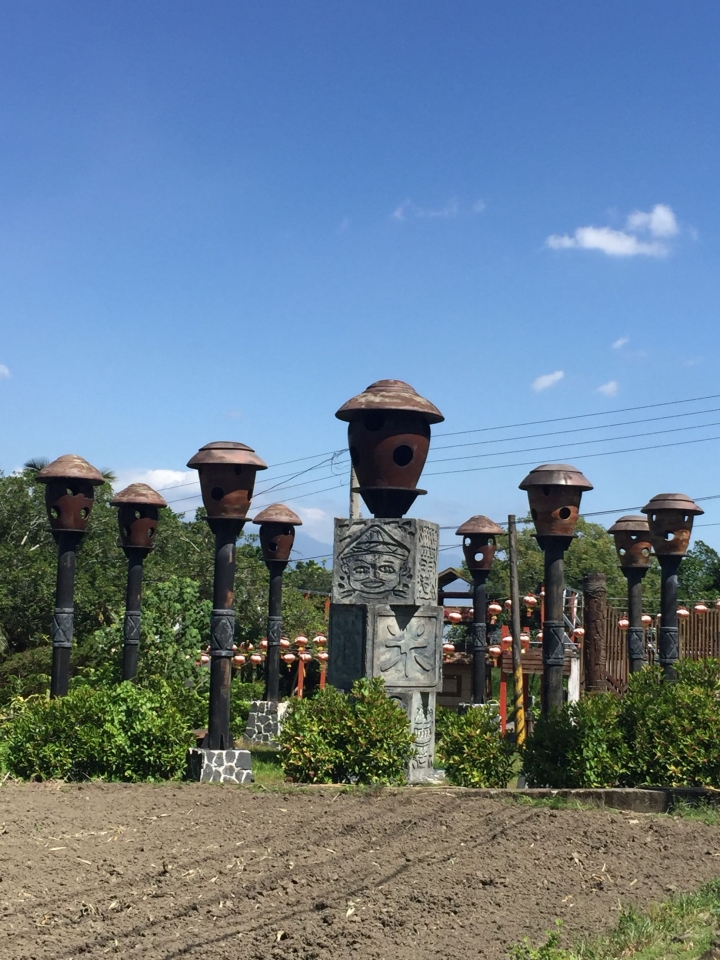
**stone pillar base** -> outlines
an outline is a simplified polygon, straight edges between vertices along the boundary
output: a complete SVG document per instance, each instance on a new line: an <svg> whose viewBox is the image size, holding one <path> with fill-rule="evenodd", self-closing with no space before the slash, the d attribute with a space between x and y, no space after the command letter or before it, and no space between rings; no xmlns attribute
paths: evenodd
<svg viewBox="0 0 720 960"><path fill-rule="evenodd" d="M277 740L282 727L282 722L288 708L288 702L264 701L252 701L245 733L245 740L255 743L263 744L273 748L278 746Z"/></svg>
<svg viewBox="0 0 720 960"><path fill-rule="evenodd" d="M396 700L406 712L415 741L416 756L410 761L408 772L408 783L415 783L437 779L439 773L434 770L435 726L436 695L434 691L424 692L413 690L401 690L389 688L386 692L390 698Z"/></svg>
<svg viewBox="0 0 720 960"><path fill-rule="evenodd" d="M223 750L214 750L202 748L193 748L188 751L188 779L203 782L240 784L254 782L251 766L251 755L249 751L233 749Z"/></svg>

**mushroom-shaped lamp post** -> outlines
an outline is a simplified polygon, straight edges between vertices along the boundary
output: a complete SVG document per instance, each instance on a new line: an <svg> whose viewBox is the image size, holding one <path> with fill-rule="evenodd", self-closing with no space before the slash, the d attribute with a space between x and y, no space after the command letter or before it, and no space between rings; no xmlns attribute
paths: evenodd
<svg viewBox="0 0 720 960"><path fill-rule="evenodd" d="M209 723L208 728L208 747L212 750L231 749L232 745L230 734L230 692L234 629L234 586L236 541L246 521L258 470L266 469L267 465L245 444L228 441L207 443L188 462L187 466L198 470L203 502L207 512L207 521L215 537L215 552L213 606L211 618Z"/></svg>
<svg viewBox="0 0 720 960"><path fill-rule="evenodd" d="M465 560L473 579L473 620L471 630L472 660L472 702L476 704L485 703L487 638L486 615L486 584L496 551L496 537L503 534L502 528L486 517L479 514L470 518L457 529L456 535L463 537L463 549Z"/></svg>
<svg viewBox="0 0 720 960"><path fill-rule="evenodd" d="M129 486L114 496L110 503L118 508L118 519L121 544L128 561L124 631L122 680L134 680L137 671L138 655L141 633L141 615L143 566L145 558L154 548L154 539L158 524L160 508L167 506L166 501L151 487L141 482Z"/></svg>
<svg viewBox="0 0 720 960"><path fill-rule="evenodd" d="M644 629L642 619L642 581L647 572L651 557L652 547L647 519L641 515L628 515L620 518L610 528L608 532L613 535L621 568L628 585L628 610L627 647L631 674L642 670L645 662L644 645Z"/></svg>
<svg viewBox="0 0 720 960"><path fill-rule="evenodd" d="M272 504L255 517L253 522L261 527L259 531L263 558L268 568L270 576L268 610L267 633L266 682L265 701L279 701L280 644L282 632L282 576L289 560L295 537L295 527L302 523L299 517L284 504Z"/></svg>
<svg viewBox="0 0 720 960"><path fill-rule="evenodd" d="M546 714L552 709L561 707L563 702L562 678L564 658L565 630L563 617L564 555L572 541L579 514L579 507L583 491L592 489L592 485L577 468L566 464L547 464L536 467L520 484L520 488L527 491L531 513L536 529L536 539L544 554L545 582L543 641L542 711Z"/></svg>
<svg viewBox="0 0 720 960"><path fill-rule="evenodd" d="M38 472L37 480L46 485L46 506L53 536L58 546L58 556L55 607L51 629L53 649L51 676L51 697L63 696L68 692L70 663L74 624L74 591L77 548L85 532L94 501L94 487L104 482L102 474L84 459L76 455L63 455Z"/></svg>
<svg viewBox="0 0 720 960"><path fill-rule="evenodd" d="M656 495L641 510L647 515L651 542L660 564L662 577L661 584L661 617L658 635L658 659L663 668L665 680L671 682L677 678L675 665L679 657L679 640L677 599L679 566L688 549L694 517L705 513L693 500L683 494L673 493Z"/></svg>
<svg viewBox="0 0 720 960"><path fill-rule="evenodd" d="M416 487L428 455L432 425L443 421L444 417L432 403L421 396L407 383L397 380L381 380L372 384L362 393L350 399L336 413L337 418L348 422L348 440L350 455L359 483L358 490L374 518L402 518L419 495L427 492Z"/></svg>

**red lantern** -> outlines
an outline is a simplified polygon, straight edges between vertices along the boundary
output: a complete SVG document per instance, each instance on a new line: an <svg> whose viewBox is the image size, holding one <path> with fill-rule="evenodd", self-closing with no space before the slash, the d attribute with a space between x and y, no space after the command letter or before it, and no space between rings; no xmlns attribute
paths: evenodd
<svg viewBox="0 0 720 960"><path fill-rule="evenodd" d="M697 614L704 614L708 612L708 608L706 604L702 602L700 602L694 605L693 611Z"/></svg>
<svg viewBox="0 0 720 960"><path fill-rule="evenodd" d="M629 621L627 617L623 615L618 621L618 627L622 630L626 630L629 626Z"/></svg>
<svg viewBox="0 0 720 960"><path fill-rule="evenodd" d="M677 609L677 616L684 619L690 616L690 612L686 607L682 606Z"/></svg>

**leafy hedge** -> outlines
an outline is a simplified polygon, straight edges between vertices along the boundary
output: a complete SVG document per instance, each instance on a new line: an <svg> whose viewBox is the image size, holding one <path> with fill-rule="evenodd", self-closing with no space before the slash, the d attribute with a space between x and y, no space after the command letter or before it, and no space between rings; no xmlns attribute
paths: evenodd
<svg viewBox="0 0 720 960"><path fill-rule="evenodd" d="M510 740L501 736L499 718L495 707L474 707L461 715L448 713L443 716L442 736L437 745L437 755L444 768L447 779L454 785L473 787L506 787L512 776L515 757L515 749Z"/></svg>
<svg viewBox="0 0 720 960"><path fill-rule="evenodd" d="M574 787L647 786L720 786L720 660L688 661L678 663L678 681L664 684L660 668L650 668L631 676L627 693L622 698L609 693L592 695L540 719L526 747L523 767L529 786Z"/></svg>
<svg viewBox="0 0 720 960"><path fill-rule="evenodd" d="M12 702L2 726L4 764L9 773L22 779L35 780L59 779L76 780L94 779L130 781L181 779L185 770L187 749L193 745L192 733L174 701L174 692L160 683L153 689L138 687L129 682L108 688L77 687L64 697L51 700L42 695Z"/></svg>
<svg viewBox="0 0 720 960"><path fill-rule="evenodd" d="M279 738L281 761L286 778L298 782L321 783L402 783L405 779L407 766L414 753L413 740L406 714L396 702L386 696L382 679L357 680L348 696L331 687L327 687L313 698L293 701Z"/></svg>

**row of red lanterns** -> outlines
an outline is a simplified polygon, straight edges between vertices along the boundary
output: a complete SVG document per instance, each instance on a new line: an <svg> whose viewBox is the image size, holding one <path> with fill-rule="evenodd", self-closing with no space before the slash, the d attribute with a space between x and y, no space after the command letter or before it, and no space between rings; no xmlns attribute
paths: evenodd
<svg viewBox="0 0 720 960"><path fill-rule="evenodd" d="M699 602L693 606L693 612L698 615L703 615L710 611L708 607L704 602ZM677 609L677 616L682 619L688 618L691 614L687 607L682 606ZM618 627L622 630L629 628L629 621L627 617L623 615L618 622ZM648 614L644 614L641 619L643 626L648 627L652 625L653 617ZM715 602L715 608L720 611L720 598ZM658 621L662 618L658 613L654 619Z"/></svg>
<svg viewBox="0 0 720 960"><path fill-rule="evenodd" d="M296 637L292 643L288 638L281 638L280 645L282 651L281 658L285 663L290 664L298 660L306 663L316 658L323 667L330 656L324 648L327 644L327 638L323 635L316 635L310 642L306 636L301 635ZM239 652L235 652L232 660L234 667L241 667L248 663L259 665L265 660L268 646L267 637L259 642L259 651L255 651L254 645L249 642L240 643ZM209 646L205 652L201 652L196 660L196 665L206 665L210 663ZM307 650L309 642L318 649L314 654ZM233 651L238 651L238 645L233 644ZM294 642L296 652L291 651Z"/></svg>

